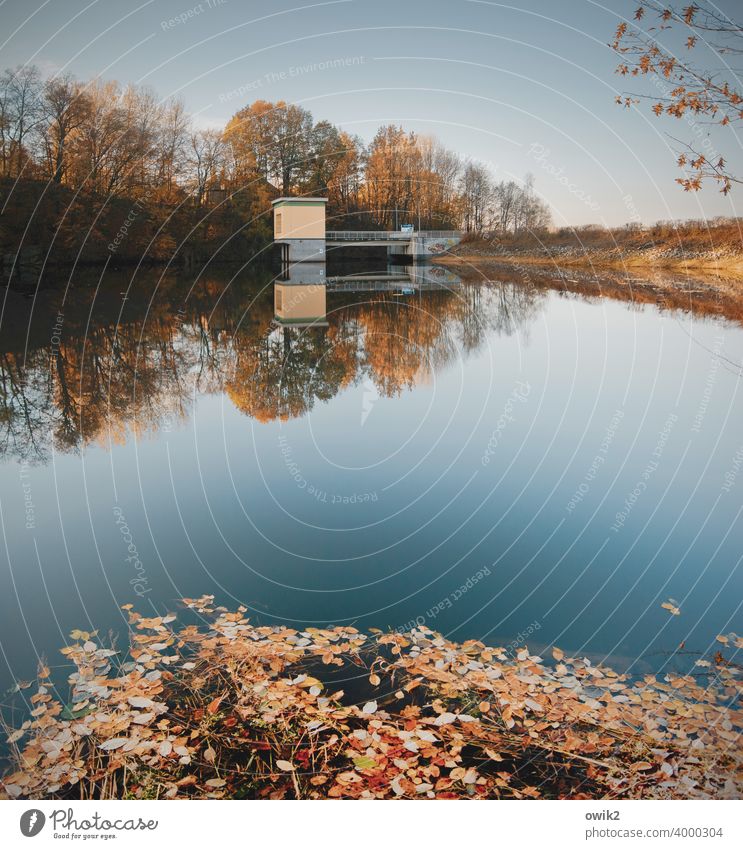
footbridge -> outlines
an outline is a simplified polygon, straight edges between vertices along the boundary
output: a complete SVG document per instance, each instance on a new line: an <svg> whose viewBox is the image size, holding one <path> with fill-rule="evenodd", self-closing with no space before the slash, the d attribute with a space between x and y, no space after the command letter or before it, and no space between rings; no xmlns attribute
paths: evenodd
<svg viewBox="0 0 743 849"><path fill-rule="evenodd" d="M337 247L346 246L365 247L386 246L391 257L396 255L417 258L427 258L445 253L459 243L463 234L458 231L424 231L406 230L404 231L326 231L326 242L328 247Z"/></svg>
<svg viewBox="0 0 743 849"><path fill-rule="evenodd" d="M462 232L437 230L426 231L416 230L409 224L397 231L326 231L326 197L286 197L273 200L274 240L281 248L282 260L286 262L325 262L327 249L358 247L386 247L388 255L393 261L395 257L409 257L415 260L423 260L445 253L459 243L462 237Z"/></svg>

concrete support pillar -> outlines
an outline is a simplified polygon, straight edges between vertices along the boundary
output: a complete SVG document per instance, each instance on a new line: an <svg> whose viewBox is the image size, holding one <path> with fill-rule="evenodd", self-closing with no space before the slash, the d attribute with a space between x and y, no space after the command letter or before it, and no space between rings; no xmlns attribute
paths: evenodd
<svg viewBox="0 0 743 849"><path fill-rule="evenodd" d="M326 243L325 239L288 239L277 243L281 245L282 257L282 262L294 263L299 262L326 262Z"/></svg>

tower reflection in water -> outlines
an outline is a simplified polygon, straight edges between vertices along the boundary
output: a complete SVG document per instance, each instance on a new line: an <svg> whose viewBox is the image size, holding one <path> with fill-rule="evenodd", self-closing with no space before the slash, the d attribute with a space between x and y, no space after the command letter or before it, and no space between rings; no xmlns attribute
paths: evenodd
<svg viewBox="0 0 743 849"><path fill-rule="evenodd" d="M318 327L327 326L327 298L330 293L345 293L384 292L396 297L412 296L426 292L455 290L461 286L460 278L449 270L440 266L415 264L398 266L390 265L383 271L328 276L326 264L318 262L302 262L283 265L281 274L274 283L274 319L277 324L284 327Z"/></svg>

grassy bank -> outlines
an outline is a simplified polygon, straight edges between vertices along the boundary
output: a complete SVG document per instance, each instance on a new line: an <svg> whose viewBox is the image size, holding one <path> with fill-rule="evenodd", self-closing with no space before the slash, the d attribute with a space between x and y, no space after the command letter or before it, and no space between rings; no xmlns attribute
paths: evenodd
<svg viewBox="0 0 743 849"><path fill-rule="evenodd" d="M91 634L76 631L63 653L74 666L70 704L56 699L44 668L30 698L31 716L8 734L16 764L2 780L0 795L13 798L648 798L729 798L743 795L739 667L722 655L697 662L697 675L666 675L635 680L553 649L550 663L522 648L515 657L472 640L458 645L422 627L409 633L364 635L351 627L322 630L256 627L247 620L244 607L230 613L207 597L185 601L195 624L177 626L175 615L147 619L130 610L130 648L121 654ZM741 638L723 637L731 650L743 646Z"/></svg>
<svg viewBox="0 0 743 849"><path fill-rule="evenodd" d="M573 293L588 299L603 298L641 304L650 304L743 323L743 277L711 273L700 270L673 271L668 269L634 268L617 269L523 261L517 257L509 260L490 257L467 259L460 257L446 257L443 263L452 270L466 283L510 283L537 290Z"/></svg>
<svg viewBox="0 0 743 849"><path fill-rule="evenodd" d="M659 223L650 227L626 227L610 229L594 226L563 228L549 232L509 234L492 238L468 237L450 253L459 260L475 262L490 258L508 262L586 266L593 268L629 268L702 269L718 273L743 273L743 221L736 219L718 222Z"/></svg>

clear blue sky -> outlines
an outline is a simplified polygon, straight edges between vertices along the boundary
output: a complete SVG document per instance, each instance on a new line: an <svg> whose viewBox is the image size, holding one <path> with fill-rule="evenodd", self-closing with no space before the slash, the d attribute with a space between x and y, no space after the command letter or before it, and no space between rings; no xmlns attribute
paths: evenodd
<svg viewBox="0 0 743 849"><path fill-rule="evenodd" d="M737 214L743 187L725 199L712 186L695 195L685 194L673 181L679 175L669 134L691 139L691 130L682 122L654 119L647 105L628 111L613 104L623 82L614 73L616 58L607 45L621 17L632 15L634 0L527 0L509 5L475 0L331 0L327 2L231 0L131 0L5 0L0 3L0 66L36 62L47 74L65 70L83 79L93 76L151 85L162 98L178 93L202 125L223 125L239 107L257 98L295 102L368 140L380 123L395 122L422 133L434 133L460 153L488 163L499 177L521 177L528 169L536 175L536 188L552 207L556 223L623 223L636 214L644 220ZM714 129L714 145L743 171L743 153L735 129ZM740 18L740 0L724 0L718 7ZM541 145L542 161L535 160L533 145Z"/></svg>

